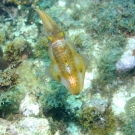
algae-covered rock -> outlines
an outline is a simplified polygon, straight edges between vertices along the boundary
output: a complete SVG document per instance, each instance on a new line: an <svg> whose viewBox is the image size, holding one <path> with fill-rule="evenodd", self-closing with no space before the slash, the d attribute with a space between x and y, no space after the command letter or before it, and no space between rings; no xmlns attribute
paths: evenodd
<svg viewBox="0 0 135 135"><path fill-rule="evenodd" d="M6 118L12 116L12 123L6 120L0 119L0 134L29 135L90 135L115 135L118 129L120 135L122 130L124 135L129 135L134 134L134 119L126 123L125 129L121 130L121 123L117 124L114 116L114 112L119 118L122 118L121 112L124 112L123 109L126 102L134 92L135 87L134 83L135 81L134 76L135 72L133 68L126 76L122 77L124 73L119 73L115 64L120 60L123 53L127 50L126 45L127 36L131 36L135 35L134 8L135 6L133 1L127 0L123 2L119 0L110 1L102 0L81 1L51 0L50 1L44 0L37 1L37 6L48 13L63 30L66 36L73 41L76 46L79 53L85 54L88 58L89 71L86 72L85 78L87 81L82 92L78 97L71 95L65 91L65 89L57 83L48 78L45 73L45 67L47 67L49 63L48 54L47 50L49 45L47 39L43 36L43 32L39 19L33 9L29 7L34 1L30 0L2 0L0 7L4 7L8 5L13 5L19 11L15 19L11 21L5 19L5 16L9 16L8 12L1 12L0 17L0 29L6 34L0 33L0 44L4 53L0 49L0 56L2 60L6 60L8 64L8 68L6 69L2 67L3 71L0 71L0 117ZM127 113L129 110L133 116L134 114L134 104L133 101L128 106ZM15 113L19 114L19 106L20 108L20 113L28 117L19 117L15 122ZM31 55L32 51L31 44L33 47L34 59L26 59ZM39 115L40 111L39 109L43 109L42 117ZM25 38L15 38L21 35ZM29 117L34 115L39 117L37 118ZM5 6L1 6L4 2ZM0 67L3 66L0 62ZM123 99L121 95L125 96ZM20 98L22 102L20 103Z"/></svg>
<svg viewBox="0 0 135 135"><path fill-rule="evenodd" d="M32 53L32 48L30 44L28 43L30 42L28 42L22 38L17 38L12 42L10 42L10 43L6 45L5 52L4 51L5 55L4 57L8 62L8 63L12 64L17 65L24 59L27 59Z"/></svg>
<svg viewBox="0 0 135 135"><path fill-rule="evenodd" d="M39 84L39 80L35 75L33 70L32 63L28 62L30 61L25 61L18 67L17 72L18 75L19 73L18 86L18 87L27 93L32 92L36 92L38 89Z"/></svg>
<svg viewBox="0 0 135 135"><path fill-rule="evenodd" d="M3 71L0 70L0 89L4 89L9 87L13 87L18 83L17 79L18 81L18 75L15 70L11 69L6 69Z"/></svg>
<svg viewBox="0 0 135 135"><path fill-rule="evenodd" d="M122 72L128 71L134 68L135 66L135 57L133 56L128 56L124 58L121 58L116 64L116 69L119 71L124 71Z"/></svg>
<svg viewBox="0 0 135 135"><path fill-rule="evenodd" d="M22 135L20 134L25 135L52 135L50 130L50 126L48 120L44 118L40 118L28 117L24 117L20 118L20 119L16 121L12 121L12 122L6 120L0 119L0 133L1 135L5 134L16 135Z"/></svg>
<svg viewBox="0 0 135 135"><path fill-rule="evenodd" d="M25 4L23 5L31 5L33 1L34 0L5 0L5 2L4 0L5 4L10 4L21 5Z"/></svg>
<svg viewBox="0 0 135 135"><path fill-rule="evenodd" d="M37 97L31 94L27 94L23 100L21 102L19 110L20 112L21 113L25 116L33 116L31 115L35 116L38 116L39 115L40 107L39 103L37 101Z"/></svg>
<svg viewBox="0 0 135 135"><path fill-rule="evenodd" d="M47 38L43 37L40 37L36 44L35 45L35 49L34 53L36 58L39 58L44 59L48 57L48 50L49 44Z"/></svg>
<svg viewBox="0 0 135 135"><path fill-rule="evenodd" d="M0 45L3 44L3 43L5 39L5 34L0 31Z"/></svg>
<svg viewBox="0 0 135 135"><path fill-rule="evenodd" d="M87 129L89 129L91 134L102 135L110 134L114 134L116 129L115 128L116 120L112 111L110 107L109 109L108 106L104 112L103 112L93 107L89 108L86 108L83 110L79 119L81 124Z"/></svg>

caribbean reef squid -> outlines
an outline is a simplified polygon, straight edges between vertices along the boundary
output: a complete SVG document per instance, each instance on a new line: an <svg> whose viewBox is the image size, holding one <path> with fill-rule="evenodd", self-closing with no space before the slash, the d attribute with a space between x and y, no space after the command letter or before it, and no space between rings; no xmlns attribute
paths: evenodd
<svg viewBox="0 0 135 135"><path fill-rule="evenodd" d="M39 9L35 6L33 6L39 15L42 21L44 29L48 36L48 40L50 44L49 49L49 55L51 62L50 66L48 68L49 76L53 79L57 81L62 83L67 89L70 92L75 95L78 95L81 91L83 89L85 72L86 68L86 63L85 59L81 54L77 53L75 46L73 44L66 40L64 32L59 29L59 28L50 16L45 12Z"/></svg>

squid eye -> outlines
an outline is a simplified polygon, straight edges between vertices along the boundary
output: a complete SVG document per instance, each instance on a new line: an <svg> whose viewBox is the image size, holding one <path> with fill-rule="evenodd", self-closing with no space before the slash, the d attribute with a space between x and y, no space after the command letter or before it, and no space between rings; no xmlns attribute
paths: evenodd
<svg viewBox="0 0 135 135"><path fill-rule="evenodd" d="M61 38L64 38L65 34L64 36L64 32L61 31L59 34L60 39Z"/></svg>
<svg viewBox="0 0 135 135"><path fill-rule="evenodd" d="M53 37L52 36L48 36L48 39L51 43L53 41Z"/></svg>

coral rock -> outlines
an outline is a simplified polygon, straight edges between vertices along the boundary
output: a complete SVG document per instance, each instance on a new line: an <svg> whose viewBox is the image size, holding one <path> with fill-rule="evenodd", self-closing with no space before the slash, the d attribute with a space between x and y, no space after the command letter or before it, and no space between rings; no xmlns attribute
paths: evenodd
<svg viewBox="0 0 135 135"><path fill-rule="evenodd" d="M134 68L135 66L135 57L133 56L129 56L124 58L123 58L119 60L116 64L116 69L119 71L128 71Z"/></svg>
<svg viewBox="0 0 135 135"><path fill-rule="evenodd" d="M20 105L20 110L19 108L20 111L24 116L37 115L39 114L39 105L36 101L36 97L35 97L32 95L27 95L24 100L23 99Z"/></svg>

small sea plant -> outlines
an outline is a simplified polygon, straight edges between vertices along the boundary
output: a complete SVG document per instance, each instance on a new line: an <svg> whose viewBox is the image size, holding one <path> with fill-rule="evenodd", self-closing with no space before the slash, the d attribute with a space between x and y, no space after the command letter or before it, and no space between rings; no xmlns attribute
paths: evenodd
<svg viewBox="0 0 135 135"><path fill-rule="evenodd" d="M12 88L18 83L18 79L19 75L16 73L14 69L10 69L8 68L4 70L5 71L0 70L0 90L7 90L8 88Z"/></svg>
<svg viewBox="0 0 135 135"><path fill-rule="evenodd" d="M95 107L87 107L89 108L85 108L82 112L79 118L80 124L86 128L86 130L88 130L91 134L98 135L113 135L115 132L115 127L116 121L113 113L111 109L112 108L107 107L105 111L103 112L102 113L99 109L98 111Z"/></svg>
<svg viewBox="0 0 135 135"><path fill-rule="evenodd" d="M40 37L40 38L35 45L34 49L34 53L36 58L45 59L48 57L48 48L49 46L47 38L43 37Z"/></svg>
<svg viewBox="0 0 135 135"><path fill-rule="evenodd" d="M26 41L22 38L16 38L14 41L7 44L5 50L4 55L5 53L4 57L7 61L8 63L16 66L20 63L21 63L23 59L27 59L32 53L32 48L29 42Z"/></svg>
<svg viewBox="0 0 135 135"><path fill-rule="evenodd" d="M121 131L122 131L124 135L134 135L135 133L135 118L133 117L130 118L130 119L126 121L122 124Z"/></svg>
<svg viewBox="0 0 135 135"><path fill-rule="evenodd" d="M2 45L5 39L5 34L4 33L0 31L0 45Z"/></svg>
<svg viewBox="0 0 135 135"><path fill-rule="evenodd" d="M6 91L0 90L0 117L6 118L7 117L12 114L17 113L18 113L19 106L20 102L22 99L22 97L20 97L21 93L20 93L19 89L15 88L17 87L12 88L14 87L7 89Z"/></svg>

